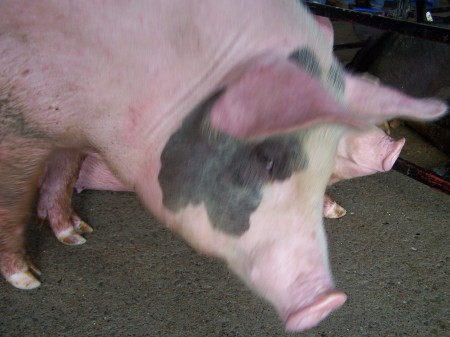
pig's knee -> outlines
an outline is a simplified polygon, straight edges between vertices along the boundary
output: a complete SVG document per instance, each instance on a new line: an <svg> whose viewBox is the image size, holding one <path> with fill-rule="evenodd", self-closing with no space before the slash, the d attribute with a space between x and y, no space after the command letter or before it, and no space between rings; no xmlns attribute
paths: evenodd
<svg viewBox="0 0 450 337"><path fill-rule="evenodd" d="M78 245L82 244L86 242L86 240L81 234L89 233L93 231L92 227L80 219L75 213L70 216L60 217L60 220L49 220L51 227L57 239L62 243L68 245ZM62 208L60 212L65 213Z"/></svg>
<svg viewBox="0 0 450 337"><path fill-rule="evenodd" d="M79 234L92 232L92 228L78 217L72 208L72 199L73 189L77 179L85 155L76 150L58 150L53 153L47 164L44 177L41 184L38 206L38 216L41 222L47 219L55 235L60 242L69 245L77 245L85 243L86 239Z"/></svg>

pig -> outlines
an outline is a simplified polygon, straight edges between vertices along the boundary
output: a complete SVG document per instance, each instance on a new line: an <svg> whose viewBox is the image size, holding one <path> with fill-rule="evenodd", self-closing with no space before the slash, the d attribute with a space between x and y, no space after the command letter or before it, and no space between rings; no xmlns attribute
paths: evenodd
<svg viewBox="0 0 450 337"><path fill-rule="evenodd" d="M71 197L78 173L86 154L95 152L124 186L134 191L154 215L199 251L221 259L255 292L274 306L288 331L303 331L313 327L346 301L346 294L335 287L330 271L322 213L324 195L334 164L339 139L348 130L354 128L363 130L394 116L433 120L445 113L447 105L433 98L417 99L346 73L333 56L331 38L298 0L202 1L144 1L122 2L5 0L0 3L0 159L0 271L7 281L17 288L30 289L38 287L37 272L26 257L23 232L37 185L42 182L38 210L64 236L73 231L79 234L90 230L71 207Z"/></svg>
<svg viewBox="0 0 450 337"><path fill-rule="evenodd" d="M364 132L348 132L342 136L339 142L334 167L328 185L329 186L339 181L374 174L380 172L386 172L390 170L399 156L406 140L403 138L396 140L386 134L380 128L374 127ZM329 195L325 195L323 209L324 218L341 218L346 214L346 210L332 199Z"/></svg>
<svg viewBox="0 0 450 337"><path fill-rule="evenodd" d="M392 168L402 149L405 143L405 138L395 140L386 134L380 129L375 127L362 134L355 132L349 132L342 137L338 145L337 157L335 162L335 166L329 181L329 186L339 181L373 174L379 172L387 172Z"/></svg>

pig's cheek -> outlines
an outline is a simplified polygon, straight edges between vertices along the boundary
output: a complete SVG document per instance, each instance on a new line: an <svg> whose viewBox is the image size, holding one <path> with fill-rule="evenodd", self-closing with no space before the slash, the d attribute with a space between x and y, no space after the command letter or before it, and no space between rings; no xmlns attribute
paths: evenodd
<svg viewBox="0 0 450 337"><path fill-rule="evenodd" d="M246 257L250 260L250 280L261 273L256 270L261 268L261 254L256 252L271 252L269 260L273 261L272 267L276 274L283 275L286 282L288 275L292 276L292 272L298 267L299 261L306 261L317 260L326 260L327 253L326 244L322 226L322 218L323 190L314 191L309 185L303 174L294 174L291 178L281 182L276 182L265 188L261 202L258 208L251 214L249 230L244 233L236 243L239 251L244 252Z"/></svg>
<svg viewBox="0 0 450 337"><path fill-rule="evenodd" d="M207 211L203 203L197 205L189 204L174 214L170 227L173 231L180 235L197 251L204 254L221 258L228 253L223 250L228 247L231 250L231 245L226 243L229 239L228 235L225 234L213 227L207 213Z"/></svg>

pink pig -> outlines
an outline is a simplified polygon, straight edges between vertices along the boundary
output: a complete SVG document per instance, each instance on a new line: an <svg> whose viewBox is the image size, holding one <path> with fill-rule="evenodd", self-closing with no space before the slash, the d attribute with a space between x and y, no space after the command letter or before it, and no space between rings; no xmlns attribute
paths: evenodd
<svg viewBox="0 0 450 337"><path fill-rule="evenodd" d="M374 127L366 132L347 132L340 140L338 146L336 159L333 170L328 185L331 185L339 181L373 174L379 172L387 172L392 168L402 149L405 143L405 139L403 138L396 140L387 135L379 128ZM338 204L327 195L325 195L323 213L326 218L339 218L345 215L347 211Z"/></svg>
<svg viewBox="0 0 450 337"><path fill-rule="evenodd" d="M5 0L0 3L0 269L6 280L17 288L31 289L41 285L25 253L23 231L36 188L41 180L38 216L47 218L60 240L69 237L68 243L81 243L77 237L71 242L70 233L91 231L72 210L70 200L85 154L94 154L102 160L126 188L135 191L150 211L198 250L222 259L253 290L274 306L288 331L303 331L314 326L346 301L346 295L335 287L330 271L322 213L325 190L333 170L339 139L350 128L365 129L395 116L429 120L442 115L447 107L443 102L432 99L416 99L345 73L332 54L332 43L298 0L199 1L58 1Z"/></svg>

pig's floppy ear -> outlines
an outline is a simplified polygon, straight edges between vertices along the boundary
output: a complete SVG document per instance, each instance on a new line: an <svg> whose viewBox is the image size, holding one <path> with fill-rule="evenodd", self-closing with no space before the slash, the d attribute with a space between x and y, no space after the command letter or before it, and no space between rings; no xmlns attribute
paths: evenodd
<svg viewBox="0 0 450 337"><path fill-rule="evenodd" d="M380 85L363 78L346 74L345 77L345 91L346 101L348 105L349 113L360 118L365 120L368 124L377 124L389 119L396 117L403 117L411 119L416 119L427 120L434 119L442 115L446 112L447 108L446 104L439 100L431 98L426 98L418 99L404 94L392 88Z"/></svg>
<svg viewBox="0 0 450 337"><path fill-rule="evenodd" d="M399 92L350 75L345 75L345 99L348 103L348 107L335 99L323 85L319 79L289 60L278 58L267 59L263 58L249 63L239 78L230 83L214 105L210 113L210 120L212 127L240 138L254 138L267 135L286 132L306 127L319 123L341 123L361 128L380 122L395 116L400 116L412 118L429 119L435 118L443 114L446 110L446 106L443 102L433 99L414 99Z"/></svg>
<svg viewBox="0 0 450 337"><path fill-rule="evenodd" d="M354 124L353 120L342 104L338 103L328 92L320 81L291 61L283 59L264 59L251 62L245 69L240 77L227 86L224 92L215 103L210 113L210 124L215 128L239 138L251 138L290 131L321 122L344 122Z"/></svg>

